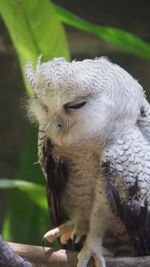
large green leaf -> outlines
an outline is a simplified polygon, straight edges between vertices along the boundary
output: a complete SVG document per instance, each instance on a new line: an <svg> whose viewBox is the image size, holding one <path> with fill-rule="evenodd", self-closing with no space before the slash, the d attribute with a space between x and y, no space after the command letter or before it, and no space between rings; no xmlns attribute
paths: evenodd
<svg viewBox="0 0 150 267"><path fill-rule="evenodd" d="M28 195L34 203L38 205L42 208L47 210L47 204L46 195L46 191L45 186L37 184L32 182L28 182L24 180L20 180L4 179L1 178L0 181L0 189L6 190L11 189L17 189L28 194ZM38 193L38 198L37 196Z"/></svg>
<svg viewBox="0 0 150 267"><path fill-rule="evenodd" d="M0 0L0 13L7 27L17 52L21 67L23 75L24 77L24 64L28 61L32 61L35 65L38 57L41 53L43 56L42 60L45 61L49 60L54 57L60 57L62 56L69 60L69 54L67 45L66 38L63 27L59 21L52 4L49 0L11 0ZM32 92L26 83L29 94L32 95Z"/></svg>
<svg viewBox="0 0 150 267"><path fill-rule="evenodd" d="M46 206L46 183L42 173L39 165L34 164L37 160L37 128L31 127L28 140L26 142L24 151L21 157L20 164L16 176L16 178L18 181L20 177L25 180L26 178L27 183L22 184L22 181L16 183L16 181L12 182L11 186L15 187L11 193L8 212L4 225L3 230L3 235L6 240L17 242L22 242L30 244L41 244L41 239L45 232L49 229L51 225L47 207ZM36 189L35 187L33 191L33 184L30 183L37 183ZM4 186L4 180L3 182L3 188ZM6 187L6 180L5 185ZM18 188L19 190L15 189Z"/></svg>
<svg viewBox="0 0 150 267"><path fill-rule="evenodd" d="M144 42L144 41L132 34L123 30L115 28L102 26L98 26L88 22L57 5L55 5L55 9L58 15L60 20L64 23L76 28L95 35L108 42L112 44L123 51L127 52L142 58L150 60L150 45Z"/></svg>

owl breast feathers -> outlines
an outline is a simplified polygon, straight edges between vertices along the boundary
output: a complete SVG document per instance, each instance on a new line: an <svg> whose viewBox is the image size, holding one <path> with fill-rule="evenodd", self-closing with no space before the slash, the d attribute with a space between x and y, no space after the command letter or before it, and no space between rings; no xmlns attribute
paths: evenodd
<svg viewBox="0 0 150 267"><path fill-rule="evenodd" d="M119 256L136 255L141 256L150 254L150 107L147 101L142 87L132 76L119 66L102 57L92 60L66 62L64 58L57 58L51 61L41 64L39 59L35 72L31 63L27 64L25 70L26 76L35 96L28 102L28 113L31 119L39 122L38 157L47 182L47 195L51 218L54 228L45 234L44 238L52 242L59 237L60 242L68 248L72 247L79 250L77 267L86 267L90 258L93 257L96 266L106 267L104 256L108 255Z"/></svg>

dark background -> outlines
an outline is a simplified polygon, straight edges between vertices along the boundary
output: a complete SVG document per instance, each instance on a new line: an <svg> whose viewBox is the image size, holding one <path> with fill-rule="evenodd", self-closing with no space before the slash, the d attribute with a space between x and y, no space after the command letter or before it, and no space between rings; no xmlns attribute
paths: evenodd
<svg viewBox="0 0 150 267"><path fill-rule="evenodd" d="M6 28L1 18L0 19L0 177L5 178L14 178L20 158L20 154L23 148L29 129L29 124L22 108L21 107L22 100L25 95L25 91L18 62L17 56ZM90 22L100 25L120 28L133 33L147 42L150 43L150 1L144 0L128 0L124 1L120 0L99 0L94 1L74 0L70 1L66 0L55 0L54 2L62 6ZM150 62L122 52L118 50L110 44L106 43L98 38L86 33L77 30L67 26L66 31L70 50L72 58L80 59L97 57L102 56L106 56L123 67L137 79L143 86L146 91L146 95L150 98ZM7 206L9 198L9 192L4 191L0 191L0 230L1 230L4 218L7 210Z"/></svg>

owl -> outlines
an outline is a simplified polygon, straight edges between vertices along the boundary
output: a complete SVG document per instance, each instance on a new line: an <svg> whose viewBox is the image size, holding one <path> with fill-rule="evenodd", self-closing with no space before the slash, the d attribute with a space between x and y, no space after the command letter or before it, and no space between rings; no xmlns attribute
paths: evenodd
<svg viewBox="0 0 150 267"><path fill-rule="evenodd" d="M93 258L96 266L106 267L104 256L117 256L150 255L150 106L146 99L142 86L127 72L119 66L110 62L107 58L103 57L89 60L66 62L64 58L56 58L45 63L40 63L40 57L34 71L32 63L27 63L25 69L26 78L34 93L34 97L28 103L28 115L39 123L38 150L38 158L47 181L47 197L51 218L54 228L45 234L44 238L51 242L58 238L62 244L67 246L72 239L72 247L80 247L77 267L86 267L91 257Z"/></svg>

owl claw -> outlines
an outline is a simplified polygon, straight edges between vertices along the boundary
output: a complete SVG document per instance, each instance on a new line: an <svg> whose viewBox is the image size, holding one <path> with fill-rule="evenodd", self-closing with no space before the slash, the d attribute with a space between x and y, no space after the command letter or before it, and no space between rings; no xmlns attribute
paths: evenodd
<svg viewBox="0 0 150 267"><path fill-rule="evenodd" d="M53 243L60 235L60 230L58 226L57 228L55 228L49 231L45 234L43 238L43 239L44 244L46 240L50 242L51 243Z"/></svg>
<svg viewBox="0 0 150 267"><path fill-rule="evenodd" d="M80 221L74 225L74 227L71 238L74 243L74 244L78 244L82 238L83 236L87 235L88 229L88 223L86 222L82 222Z"/></svg>
<svg viewBox="0 0 150 267"><path fill-rule="evenodd" d="M73 234L71 240L72 238L72 250L75 251L76 238L77 238L76 234Z"/></svg>
<svg viewBox="0 0 150 267"><path fill-rule="evenodd" d="M45 248L45 244L46 240L43 236L42 243L42 245L44 253L45 255L46 253Z"/></svg>
<svg viewBox="0 0 150 267"><path fill-rule="evenodd" d="M43 242L45 242L45 240L50 241L48 242L53 243L59 236L61 241L64 244L68 243L67 242L71 237L74 226L74 222L70 221L69 221L63 224L58 227L51 230L46 233L43 238Z"/></svg>
<svg viewBox="0 0 150 267"><path fill-rule="evenodd" d="M97 253L89 246L88 245L86 241L83 247L78 255L78 260L77 267L87 267L89 261L91 257L94 259L95 265L97 267L106 267L106 265L105 260L103 256L100 252L101 251L104 249L101 247L99 249L99 253Z"/></svg>
<svg viewBox="0 0 150 267"><path fill-rule="evenodd" d="M58 227L51 230L46 233L43 238L43 249L46 240L52 243L58 238L60 238L60 240L61 244L66 245L71 238L72 242L72 248L73 252L76 248L76 245L80 242L81 238L86 235L88 231L88 227L87 223L71 221L69 221L63 224Z"/></svg>
<svg viewBox="0 0 150 267"><path fill-rule="evenodd" d="M61 234L60 240L61 244L66 245L70 239L71 238L71 234L73 233L70 232L68 232L66 233L62 235Z"/></svg>

